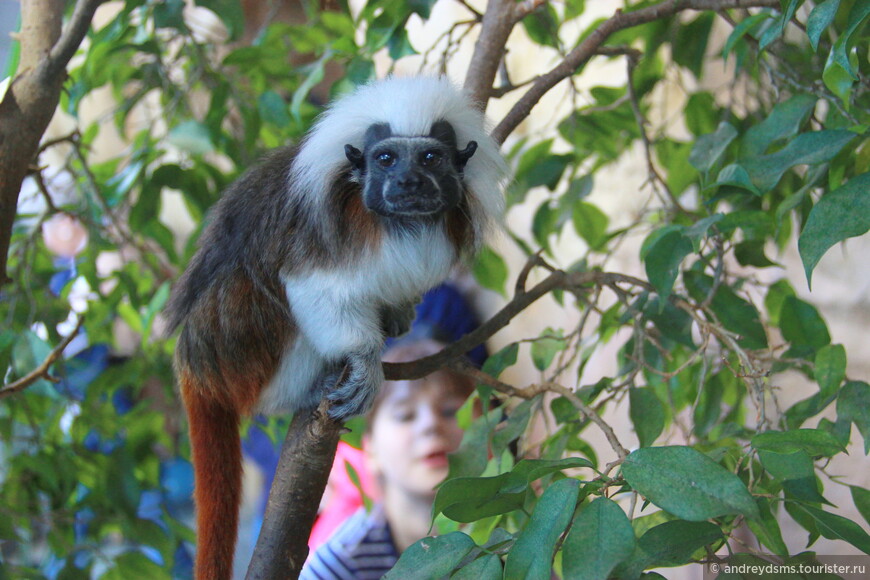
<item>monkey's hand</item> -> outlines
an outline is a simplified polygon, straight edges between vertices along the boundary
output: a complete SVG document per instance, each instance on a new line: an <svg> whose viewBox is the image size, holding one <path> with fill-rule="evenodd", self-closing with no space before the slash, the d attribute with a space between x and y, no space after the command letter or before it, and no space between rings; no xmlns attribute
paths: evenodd
<svg viewBox="0 0 870 580"><path fill-rule="evenodd" d="M346 359L346 370L333 380L339 385L327 385L327 398L334 403L329 411L330 417L339 421L343 421L355 416L364 414L370 409L376 395L384 379L379 350L367 352L350 354Z"/></svg>
<svg viewBox="0 0 870 580"><path fill-rule="evenodd" d="M415 308L416 302L410 302L400 305L384 305L381 309L381 324L386 337L397 337L407 333L410 329L413 321L416 315Z"/></svg>

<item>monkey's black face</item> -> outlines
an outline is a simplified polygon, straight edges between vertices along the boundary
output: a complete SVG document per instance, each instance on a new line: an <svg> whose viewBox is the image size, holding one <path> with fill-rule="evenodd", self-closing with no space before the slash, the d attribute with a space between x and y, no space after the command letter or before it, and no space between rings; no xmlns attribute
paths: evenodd
<svg viewBox="0 0 870 580"><path fill-rule="evenodd" d="M443 143L431 138L391 138L379 142L366 153L367 172L365 177L364 200L369 209L387 217L413 217L438 216L459 204L461 192L461 179L451 160L451 152Z"/></svg>
<svg viewBox="0 0 870 580"><path fill-rule="evenodd" d="M477 144L472 141L464 151L457 151L455 134L451 126L444 121L434 124L430 135L417 137L392 136L388 125L380 124L371 126L366 134L366 145L363 153L348 144L345 148L347 156L358 173L362 182L364 202L368 209L385 217L403 219L419 219L436 218L458 205L463 194L462 172L467 161L474 153Z"/></svg>

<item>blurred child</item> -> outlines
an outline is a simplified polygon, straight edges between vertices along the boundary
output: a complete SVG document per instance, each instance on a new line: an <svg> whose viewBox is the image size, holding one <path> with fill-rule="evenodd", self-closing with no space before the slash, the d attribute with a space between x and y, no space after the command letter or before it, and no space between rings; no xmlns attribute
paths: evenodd
<svg viewBox="0 0 870 580"><path fill-rule="evenodd" d="M464 434L456 422L456 413L473 390L473 384L468 378L444 368L415 381L386 381L369 413L363 443L366 467L377 482L380 498L369 513L362 507L312 554L299 577L304 580L359 580L380 578L393 567L402 551L430 532L431 512L436 486L446 478L448 470L447 454L458 448ZM383 357L387 362L407 362L433 354L444 346L430 339L397 342Z"/></svg>

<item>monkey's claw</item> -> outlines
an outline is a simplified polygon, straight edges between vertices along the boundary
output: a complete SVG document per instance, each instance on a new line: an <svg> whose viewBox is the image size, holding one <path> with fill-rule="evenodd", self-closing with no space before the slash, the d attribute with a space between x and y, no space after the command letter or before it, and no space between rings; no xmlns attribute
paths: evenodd
<svg viewBox="0 0 870 580"><path fill-rule="evenodd" d="M364 414L371 408L378 390L383 380L383 376L380 358L377 352L362 355L350 356L347 360L347 368L342 375L343 379L326 394L327 398L334 403L329 412L330 417L337 420L345 420L355 416Z"/></svg>

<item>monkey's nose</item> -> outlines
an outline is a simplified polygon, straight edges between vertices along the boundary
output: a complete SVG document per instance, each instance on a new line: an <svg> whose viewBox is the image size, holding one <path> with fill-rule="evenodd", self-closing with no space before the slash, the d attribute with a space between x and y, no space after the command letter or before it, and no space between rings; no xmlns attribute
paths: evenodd
<svg viewBox="0 0 870 580"><path fill-rule="evenodd" d="M417 176L410 175L412 176L406 176L398 180L399 186L405 189L415 189L419 188L422 184L422 180Z"/></svg>

